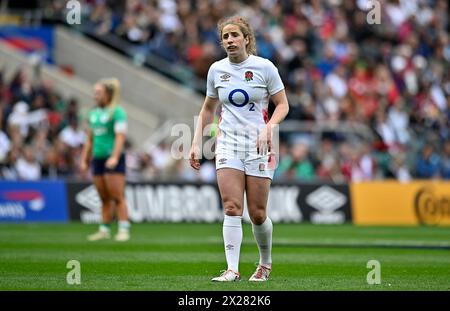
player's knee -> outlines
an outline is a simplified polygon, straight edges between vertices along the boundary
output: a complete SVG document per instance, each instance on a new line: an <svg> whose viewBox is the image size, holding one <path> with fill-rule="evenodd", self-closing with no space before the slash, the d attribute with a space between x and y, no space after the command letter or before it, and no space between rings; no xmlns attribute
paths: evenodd
<svg viewBox="0 0 450 311"><path fill-rule="evenodd" d="M121 190L111 187L110 189L109 187L108 195L112 201L116 204L120 204L124 202L122 201L125 201L124 192L121 191Z"/></svg>
<svg viewBox="0 0 450 311"><path fill-rule="evenodd" d="M238 202L232 201L225 201L224 204L224 211L226 215L231 216L240 216L242 213L242 206Z"/></svg>
<svg viewBox="0 0 450 311"><path fill-rule="evenodd" d="M252 223L256 225L261 225L265 221L267 217L265 209L258 209L250 213L249 214L250 218Z"/></svg>
<svg viewBox="0 0 450 311"><path fill-rule="evenodd" d="M124 203L125 199L124 200L123 196L119 195L112 195L112 200L116 205L120 205L120 204Z"/></svg>
<svg viewBox="0 0 450 311"><path fill-rule="evenodd" d="M99 192L99 196L101 201L103 205L107 205L110 202L111 198L109 197L110 196L104 193L102 193L100 194Z"/></svg>

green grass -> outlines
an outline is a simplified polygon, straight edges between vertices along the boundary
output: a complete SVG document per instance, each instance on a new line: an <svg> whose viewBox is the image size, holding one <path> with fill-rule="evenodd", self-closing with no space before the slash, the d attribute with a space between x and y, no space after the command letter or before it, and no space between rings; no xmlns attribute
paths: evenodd
<svg viewBox="0 0 450 311"><path fill-rule="evenodd" d="M118 243L114 241L86 242L86 236L96 230L96 225L68 224L0 224L0 290L160 290L164 291L181 290L405 290L431 290L446 291L450 289L450 228L420 227L381 227L325 226L278 224L274 227L273 270L270 282L254 285L247 280L254 270L258 255L249 224L244 224L244 240L241 250L240 272L243 277L241 282L222 284L209 282L211 278L218 275L220 270L225 268L225 263L220 224L141 224L132 226L132 240L125 243ZM81 263L81 285L70 285L66 284L67 262L74 259ZM369 269L365 266L371 258L381 262L381 285L367 285L366 278Z"/></svg>

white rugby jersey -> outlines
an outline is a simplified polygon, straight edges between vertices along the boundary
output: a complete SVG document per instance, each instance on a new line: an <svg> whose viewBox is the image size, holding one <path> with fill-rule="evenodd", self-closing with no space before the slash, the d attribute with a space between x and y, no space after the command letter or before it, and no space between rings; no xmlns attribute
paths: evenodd
<svg viewBox="0 0 450 311"><path fill-rule="evenodd" d="M269 96L285 89L277 69L271 61L258 56L250 55L246 60L240 63L231 63L228 58L223 59L212 64L208 72L207 83L207 90L206 95L213 98L218 98L222 105L222 110L218 125L219 129L216 144L216 153L224 153L248 151L256 152L257 129L261 128L269 121L268 114L268 110Z"/></svg>

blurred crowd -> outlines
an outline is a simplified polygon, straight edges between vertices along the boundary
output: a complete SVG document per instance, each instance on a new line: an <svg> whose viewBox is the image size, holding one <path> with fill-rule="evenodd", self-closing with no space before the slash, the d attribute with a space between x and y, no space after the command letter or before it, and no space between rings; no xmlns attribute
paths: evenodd
<svg viewBox="0 0 450 311"><path fill-rule="evenodd" d="M26 71L19 68L9 81L6 81L3 70L0 70L0 179L7 179L36 180L42 178L59 178L76 176L78 172L78 165L77 160L86 137L79 124L79 118L78 103L76 99L65 99L55 92L51 83L28 77Z"/></svg>
<svg viewBox="0 0 450 311"><path fill-rule="evenodd" d="M256 33L258 55L269 59L276 64L285 84L290 106L288 119L327 124L336 122L359 123L366 124L373 134L373 140L357 139L333 132L323 133L319 136L293 134L281 136L279 165L275 175L277 180L301 180L358 181L391 178L407 181L413 178L450 178L450 50L448 4L446 0L378 0L380 11L375 13L367 0L249 0L245 1L223 0L125 0L121 1L83 0L81 4L83 19L99 35L112 33L135 45L141 50L158 56L172 63L186 66L198 77L205 78L210 64L225 56L220 46L216 28L217 20L230 15L240 15L248 18ZM144 155L136 151L132 144L128 144L130 179L164 176L194 180L213 180L215 173L211 162L206 161L201 173L195 173L187 167L186 161L173 160L170 153L170 143L164 142ZM61 139L53 121L46 123L34 121L27 126L16 125L16 130L0 136L0 155L12 161L34 157L42 163L48 160L42 152L27 152L26 136L34 135L30 142L51 140L56 142L51 149L57 159L69 147ZM11 101L7 109L3 108L3 124L18 123L16 115L24 110L40 121L38 112L43 106L60 115L59 131L70 124L70 118L63 109L72 109L69 103L62 105L56 96L38 93L24 101ZM49 13L65 10L65 1L52 0L47 9ZM5 152L8 139L14 147L21 139L21 151ZM12 83L4 84L2 88L14 93L18 86ZM380 17L368 21L367 16L370 11ZM46 143L40 142L38 148Z"/></svg>

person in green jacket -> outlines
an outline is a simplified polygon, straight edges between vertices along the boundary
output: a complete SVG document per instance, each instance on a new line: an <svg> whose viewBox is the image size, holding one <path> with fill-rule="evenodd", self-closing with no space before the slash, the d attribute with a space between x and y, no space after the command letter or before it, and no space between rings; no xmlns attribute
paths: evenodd
<svg viewBox="0 0 450 311"><path fill-rule="evenodd" d="M97 82L94 87L94 98L97 105L89 114L89 128L87 132L87 140L84 146L81 156L80 171L84 174L91 164L93 175L93 181L100 197L102 204L102 220L98 232L88 236L88 241L96 241L110 238L110 226L114 216L114 207L116 207L119 224L118 232L115 237L115 241L127 241L130 237L129 229L130 225L128 218L128 212L124 193L125 187L125 161L124 146L126 138L127 124L127 115L124 109L118 105L120 94L120 82L114 78L109 79L103 79Z"/></svg>

